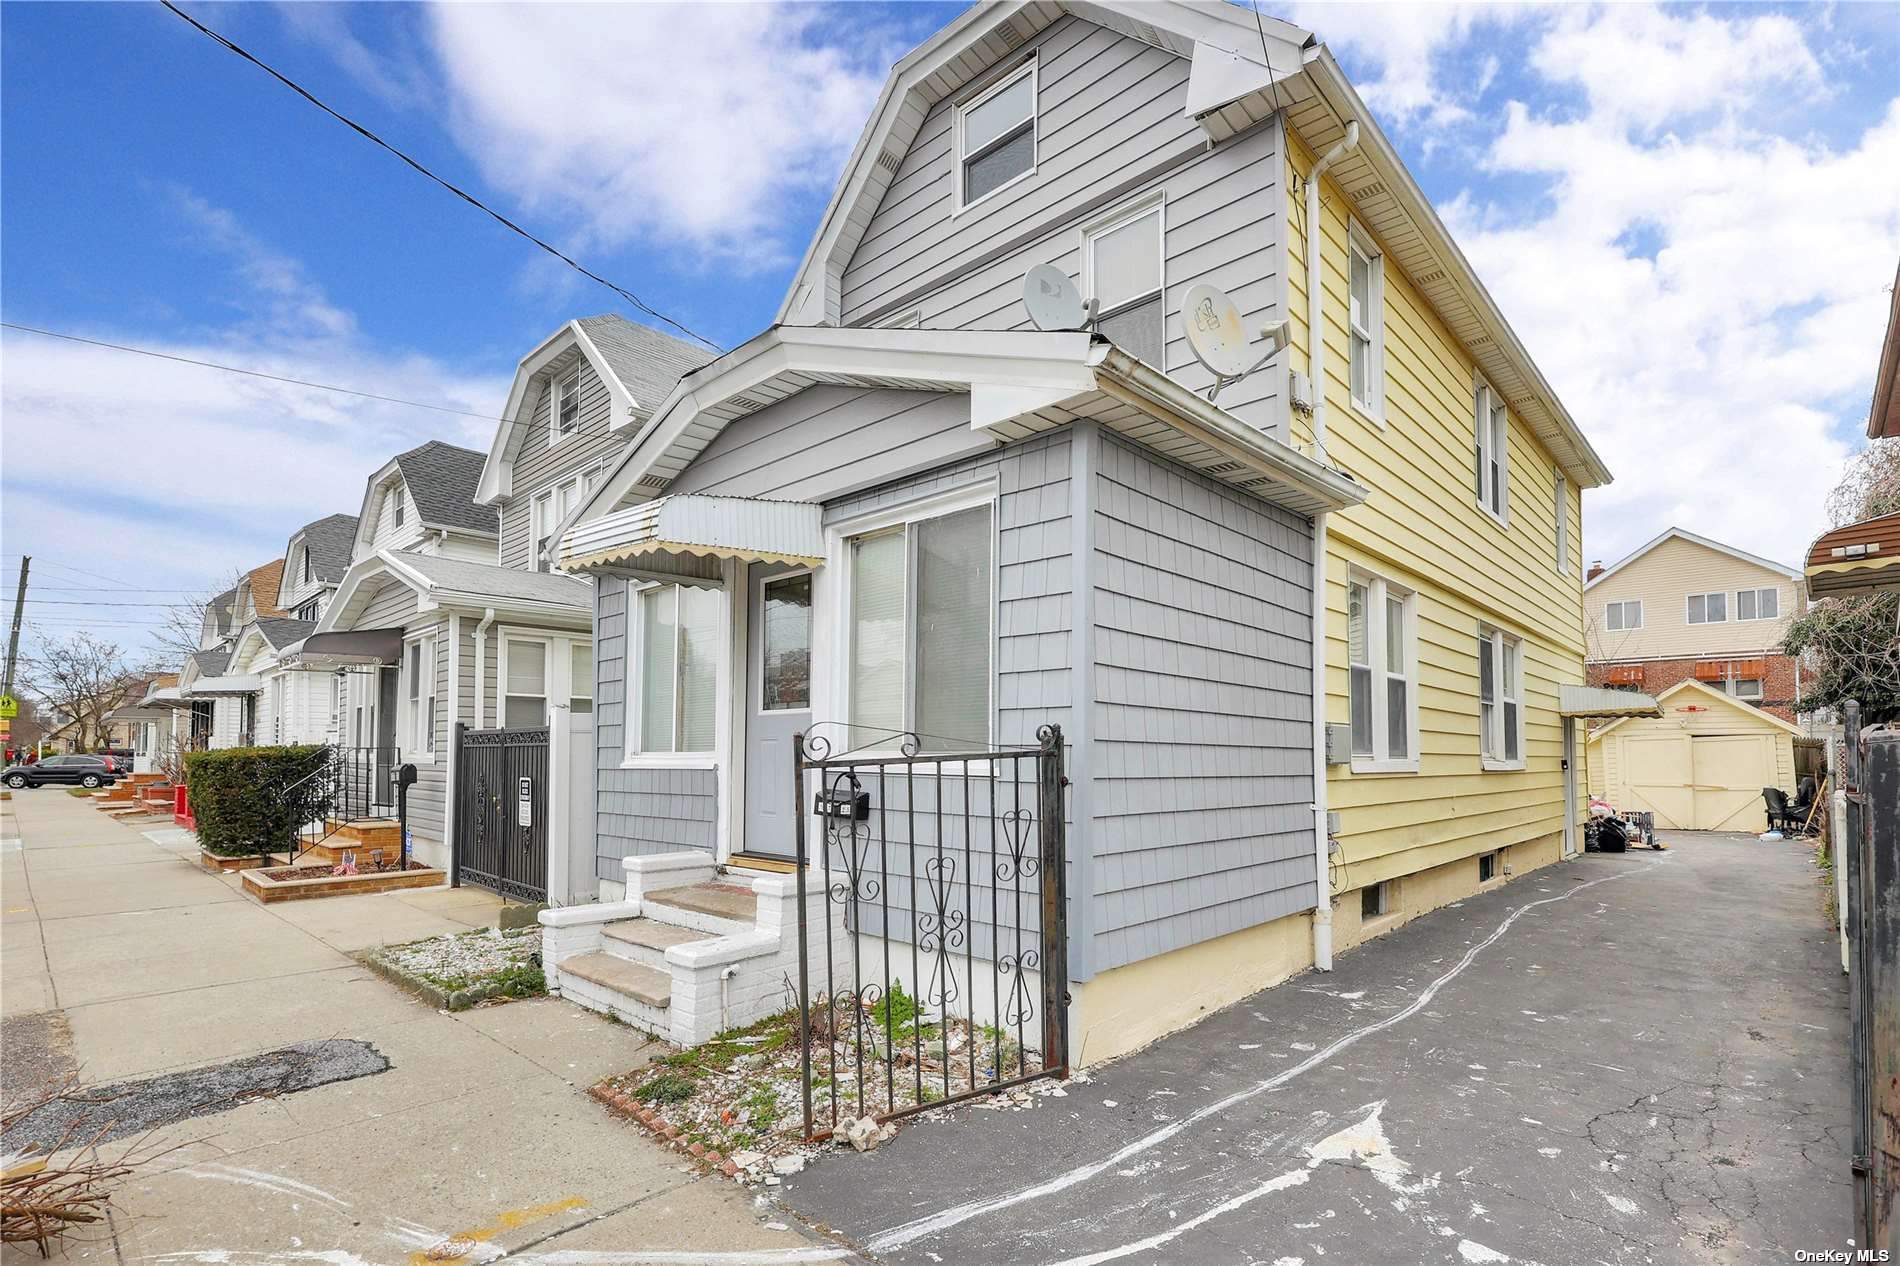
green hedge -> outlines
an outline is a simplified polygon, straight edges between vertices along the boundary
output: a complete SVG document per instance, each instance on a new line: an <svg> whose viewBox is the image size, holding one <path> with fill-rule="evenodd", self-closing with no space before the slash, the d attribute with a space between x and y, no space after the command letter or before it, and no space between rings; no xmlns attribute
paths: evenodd
<svg viewBox="0 0 1900 1266"><path fill-rule="evenodd" d="M230 857L250 856L289 849L301 827L326 816L331 808L330 779L312 774L323 767L329 753L325 744L221 749L189 753L185 759L189 803L201 848L215 855Z"/></svg>

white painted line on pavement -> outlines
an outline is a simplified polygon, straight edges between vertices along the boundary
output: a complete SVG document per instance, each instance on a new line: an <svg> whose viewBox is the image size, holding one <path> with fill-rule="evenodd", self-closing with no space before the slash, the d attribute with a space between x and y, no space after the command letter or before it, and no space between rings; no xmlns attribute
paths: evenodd
<svg viewBox="0 0 1900 1266"><path fill-rule="evenodd" d="M1557 896L1529 902L1510 913L1489 936L1472 946L1455 965L1428 985L1408 1006L1392 1015L1349 1032L1292 1067L1223 1098L1127 1144L1106 1158L1073 1168L1057 1176L1006 1195L969 1201L896 1226L865 1241L873 1254L890 1251L975 1218L1057 1193L1086 1181L1170 1139L1201 1122L1268 1091L1278 1089L1360 1041L1401 1023L1429 1005L1441 989L1466 971L1480 953L1500 939L1524 914L1538 907L1558 903L1592 887L1626 877L1668 863L1666 857L1582 883Z"/></svg>

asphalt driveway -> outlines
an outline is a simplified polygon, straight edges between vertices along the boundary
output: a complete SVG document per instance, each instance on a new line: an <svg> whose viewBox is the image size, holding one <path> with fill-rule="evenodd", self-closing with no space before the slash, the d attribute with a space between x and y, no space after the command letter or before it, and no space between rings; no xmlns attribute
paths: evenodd
<svg viewBox="0 0 1900 1266"><path fill-rule="evenodd" d="M1332 975L1307 974L1248 1000L1021 1111L965 1111L946 1121L918 1123L869 1156L832 1158L787 1183L780 1198L805 1219L836 1229L880 1261L1064 1263L1478 1263L1752 1263L1794 1260L1794 1250L1843 1246L1849 1217L1845 985L1809 849L1742 836L1680 835L1669 852L1588 857L1550 868L1426 917L1340 958Z"/></svg>

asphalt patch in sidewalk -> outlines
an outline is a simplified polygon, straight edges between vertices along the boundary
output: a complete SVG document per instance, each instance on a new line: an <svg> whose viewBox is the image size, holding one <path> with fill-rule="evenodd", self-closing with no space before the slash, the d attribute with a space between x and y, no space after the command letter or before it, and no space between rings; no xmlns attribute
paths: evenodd
<svg viewBox="0 0 1900 1266"><path fill-rule="evenodd" d="M11 1155L32 1148L43 1150L89 1141L106 1141L185 1120L227 1111L259 1098L272 1098L389 1071L391 1062L368 1042L352 1039L325 1039L298 1043L280 1049L202 1068L94 1087L76 1088L25 1116L0 1135L0 1151Z"/></svg>

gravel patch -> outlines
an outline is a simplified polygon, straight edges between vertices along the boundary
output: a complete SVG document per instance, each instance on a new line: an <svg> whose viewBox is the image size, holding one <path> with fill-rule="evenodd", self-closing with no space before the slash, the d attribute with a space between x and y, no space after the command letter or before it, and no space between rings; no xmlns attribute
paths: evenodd
<svg viewBox="0 0 1900 1266"><path fill-rule="evenodd" d="M0 1138L0 1151L9 1154L55 1147L63 1140L110 1140L187 1119L227 1111L257 1098L274 1097L388 1071L391 1063L369 1043L352 1039L326 1039L299 1043L281 1049L198 1069L76 1090L26 1116Z"/></svg>

